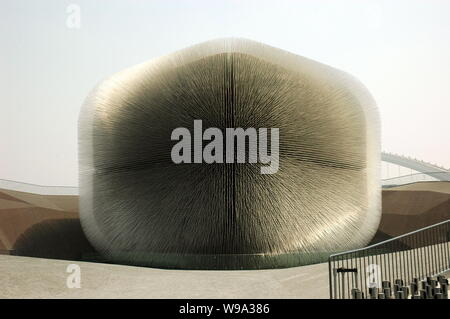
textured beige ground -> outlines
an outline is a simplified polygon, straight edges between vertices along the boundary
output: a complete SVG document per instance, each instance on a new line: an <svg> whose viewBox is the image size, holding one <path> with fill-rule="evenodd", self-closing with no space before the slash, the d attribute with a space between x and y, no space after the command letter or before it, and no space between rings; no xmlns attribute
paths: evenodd
<svg viewBox="0 0 450 319"><path fill-rule="evenodd" d="M328 264L321 264L285 269L249 271L201 271L169 270L115 265L34 258L0 255L0 298L328 298ZM81 288L68 289L66 285L67 275L66 268L71 262L79 265L81 269Z"/></svg>

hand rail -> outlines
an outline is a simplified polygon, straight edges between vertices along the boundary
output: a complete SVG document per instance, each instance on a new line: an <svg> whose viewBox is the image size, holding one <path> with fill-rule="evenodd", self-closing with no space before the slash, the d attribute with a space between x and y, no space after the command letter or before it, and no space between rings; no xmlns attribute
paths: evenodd
<svg viewBox="0 0 450 319"><path fill-rule="evenodd" d="M384 281L394 282L399 279L407 283L428 277L437 275L450 270L450 219L445 221L410 232L367 247L347 251L330 255L329 260L329 286L331 299L351 298L352 289L358 289L367 297L370 288L374 287L381 288Z"/></svg>

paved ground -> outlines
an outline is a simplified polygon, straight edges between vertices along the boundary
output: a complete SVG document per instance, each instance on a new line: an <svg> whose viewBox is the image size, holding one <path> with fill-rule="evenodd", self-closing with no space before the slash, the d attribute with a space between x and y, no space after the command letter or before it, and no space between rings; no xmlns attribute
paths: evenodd
<svg viewBox="0 0 450 319"><path fill-rule="evenodd" d="M68 288L66 282L70 274L66 272L67 266L74 262L58 260L34 258L0 255L0 298L328 298L328 264L320 264L285 269L267 270L231 271L199 271L169 270L83 262L76 262L81 268L81 288Z"/></svg>

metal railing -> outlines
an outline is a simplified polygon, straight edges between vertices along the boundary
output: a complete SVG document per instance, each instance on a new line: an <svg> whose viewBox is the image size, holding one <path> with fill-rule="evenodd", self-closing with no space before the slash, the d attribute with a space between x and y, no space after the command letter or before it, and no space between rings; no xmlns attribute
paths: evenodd
<svg viewBox="0 0 450 319"><path fill-rule="evenodd" d="M344 299L351 298L352 289L357 289L362 292L364 297L369 296L369 288L381 288L383 281L395 282L398 278L408 283L418 279L424 279L430 276L435 276L450 270L450 219L385 241L367 247L330 255L329 260L329 286L331 299Z"/></svg>

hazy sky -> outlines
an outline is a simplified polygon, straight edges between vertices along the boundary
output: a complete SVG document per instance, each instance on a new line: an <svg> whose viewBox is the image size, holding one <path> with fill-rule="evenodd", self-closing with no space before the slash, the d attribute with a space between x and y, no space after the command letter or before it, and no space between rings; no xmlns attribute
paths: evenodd
<svg viewBox="0 0 450 319"><path fill-rule="evenodd" d="M103 78L124 68L196 43L220 37L245 37L305 56L344 70L358 77L372 93L379 107L382 124L382 150L404 154L450 167L450 1L319 1L247 1L243 0L215 1L151 1L60 1L0 0L0 178L47 185L77 185L77 119L80 106L90 89ZM77 4L81 10L81 24L79 29L67 27L67 6Z"/></svg>

